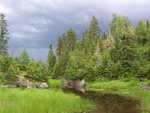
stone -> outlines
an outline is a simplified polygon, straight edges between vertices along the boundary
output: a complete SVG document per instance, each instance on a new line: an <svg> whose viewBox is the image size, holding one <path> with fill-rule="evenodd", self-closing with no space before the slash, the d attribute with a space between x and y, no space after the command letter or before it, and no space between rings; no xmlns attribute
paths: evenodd
<svg viewBox="0 0 150 113"><path fill-rule="evenodd" d="M34 87L34 83L29 81L27 81L27 88L33 88Z"/></svg>
<svg viewBox="0 0 150 113"><path fill-rule="evenodd" d="M150 86L144 86L143 89L146 90L150 90Z"/></svg>
<svg viewBox="0 0 150 113"><path fill-rule="evenodd" d="M16 85L12 85L8 84L10 85L6 85L3 87L8 88L17 88L17 86Z"/></svg>
<svg viewBox="0 0 150 113"><path fill-rule="evenodd" d="M64 87L66 88L73 89L74 88L74 84L73 80L64 80Z"/></svg>
<svg viewBox="0 0 150 113"><path fill-rule="evenodd" d="M20 81L15 84L19 87L27 87L27 82L25 81Z"/></svg>
<svg viewBox="0 0 150 113"><path fill-rule="evenodd" d="M47 83L45 82L41 83L40 82L39 88L48 88L49 87Z"/></svg>
<svg viewBox="0 0 150 113"><path fill-rule="evenodd" d="M20 81L15 84L19 87L32 88L33 87L33 83L28 80L22 80L24 81Z"/></svg>
<svg viewBox="0 0 150 113"><path fill-rule="evenodd" d="M34 87L39 88L40 88L40 82L35 82L34 85Z"/></svg>
<svg viewBox="0 0 150 113"><path fill-rule="evenodd" d="M74 89L77 91L84 93L85 91L85 80L75 80L74 83Z"/></svg>
<svg viewBox="0 0 150 113"><path fill-rule="evenodd" d="M76 91L84 93L85 91L85 80L64 80L64 88L72 89Z"/></svg>

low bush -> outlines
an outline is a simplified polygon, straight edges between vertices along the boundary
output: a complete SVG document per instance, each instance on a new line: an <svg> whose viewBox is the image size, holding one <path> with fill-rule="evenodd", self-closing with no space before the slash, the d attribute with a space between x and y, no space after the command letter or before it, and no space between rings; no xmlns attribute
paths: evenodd
<svg viewBox="0 0 150 113"><path fill-rule="evenodd" d="M50 88L60 88L64 85L63 84L61 80L53 79L49 79L48 82L48 84Z"/></svg>

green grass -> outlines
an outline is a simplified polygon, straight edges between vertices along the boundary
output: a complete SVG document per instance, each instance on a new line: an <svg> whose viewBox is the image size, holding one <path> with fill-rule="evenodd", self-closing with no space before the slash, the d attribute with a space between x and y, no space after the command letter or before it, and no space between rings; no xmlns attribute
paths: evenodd
<svg viewBox="0 0 150 113"><path fill-rule="evenodd" d="M118 80L106 81L108 80L104 81L97 81L92 83L88 83L87 85L87 89L96 91L100 93L113 93L125 96L136 98L140 100L141 104L141 108L143 112L141 113L150 113L150 91L146 90L143 89L143 86L148 85L150 85L150 81L146 80L147 81L140 82L137 80L130 80L124 79L122 80ZM114 90L115 89L117 90Z"/></svg>
<svg viewBox="0 0 150 113"><path fill-rule="evenodd" d="M88 100L83 99L75 94L69 93L66 94L59 90L51 90L44 89L46 90L38 89L24 89L26 90L18 89L12 89L0 88L0 113L81 113L81 112L90 110L95 106Z"/></svg>
<svg viewBox="0 0 150 113"><path fill-rule="evenodd" d="M142 82L137 81L139 80L133 79L129 80L127 79L124 79L120 80L115 80L107 81L109 80L103 81L99 81L101 80L93 82L87 84L87 88L90 89L90 88L95 89L99 89L103 88L106 89L117 88L126 89L141 88L146 85L150 85L150 81L146 80Z"/></svg>
<svg viewBox="0 0 150 113"><path fill-rule="evenodd" d="M49 87L52 88L61 88L63 84L61 80L51 79L49 79L48 82Z"/></svg>

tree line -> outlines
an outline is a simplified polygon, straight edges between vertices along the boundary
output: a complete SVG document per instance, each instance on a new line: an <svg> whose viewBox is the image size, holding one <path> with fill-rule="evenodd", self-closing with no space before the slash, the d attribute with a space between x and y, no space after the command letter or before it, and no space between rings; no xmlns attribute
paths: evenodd
<svg viewBox="0 0 150 113"><path fill-rule="evenodd" d="M103 33L97 20L95 16L93 16L88 27L83 34L81 39L79 39L75 30L74 29L70 29L60 36L58 39L57 47L54 49L50 43L49 48L48 57L46 63L41 62L31 59L28 54L27 50L24 50L21 56L17 58L10 56L7 51L7 45L8 39L7 34L7 22L2 14L0 17L0 26L1 30L0 39L0 74L1 80L5 80L9 78L15 78L15 75L24 76L33 80L45 81L49 78L53 78L56 79L60 78L73 79L85 79L89 81L92 81L103 78L114 79L118 79L128 77L135 77L141 79L150 79L150 21L140 21L134 28L132 25L128 18L128 17L118 15L114 15L110 23L109 24L107 32Z"/></svg>

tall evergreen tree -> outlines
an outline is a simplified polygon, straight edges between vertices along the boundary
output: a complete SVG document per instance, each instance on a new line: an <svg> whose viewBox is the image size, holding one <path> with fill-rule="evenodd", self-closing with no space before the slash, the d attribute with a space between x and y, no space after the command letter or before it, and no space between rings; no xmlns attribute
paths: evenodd
<svg viewBox="0 0 150 113"><path fill-rule="evenodd" d="M135 29L138 40L138 43L144 46L146 43L148 39L148 30L149 26L147 22L147 25L144 21L140 21L136 27L136 29Z"/></svg>
<svg viewBox="0 0 150 113"><path fill-rule="evenodd" d="M27 49L24 49L22 53L19 58L20 62L25 65L29 65L28 64L30 61L30 59Z"/></svg>
<svg viewBox="0 0 150 113"><path fill-rule="evenodd" d="M5 15L4 14L0 14L0 55L8 53L7 52L7 50L8 46L7 48L8 38L8 34L7 25L7 21L5 19Z"/></svg>
<svg viewBox="0 0 150 113"><path fill-rule="evenodd" d="M130 24L129 20L125 17L117 16L115 15L110 25L110 28L112 33L115 38L115 49L114 47L111 51L112 60L116 63L119 63L122 69L120 70L124 73L121 75L132 72L134 69L133 68L135 64L137 56L136 51L136 36L133 29ZM119 66L118 69L120 68Z"/></svg>
<svg viewBox="0 0 150 113"><path fill-rule="evenodd" d="M97 47L100 48L96 45L102 44L100 39L101 35L101 30L99 26L98 21L95 16L93 16L91 21L90 24L88 31L87 29L86 31L83 35L83 44L85 52L88 53L94 54L94 52L95 52Z"/></svg>
<svg viewBox="0 0 150 113"><path fill-rule="evenodd" d="M98 21L95 16L93 16L91 22L90 21L90 26L88 30L89 37L90 39L95 38L99 38L100 37L100 33L101 31L99 26Z"/></svg>
<svg viewBox="0 0 150 113"><path fill-rule="evenodd" d="M54 72L56 76L60 76L64 75L67 63L68 63L69 57L69 53L73 51L75 49L77 38L76 32L72 29L69 29L68 31L64 33L60 38L59 36L58 45L57 51L58 59L58 60L55 66Z"/></svg>
<svg viewBox="0 0 150 113"><path fill-rule="evenodd" d="M49 46L48 59L48 64L49 68L53 68L56 62L56 57L53 50L51 43Z"/></svg>
<svg viewBox="0 0 150 113"><path fill-rule="evenodd" d="M110 28L109 28L112 35L117 41L121 41L124 36L128 33L127 30L127 29L131 28L131 25L127 17L123 16L119 16L115 14L114 13L113 18L110 24L109 25Z"/></svg>
<svg viewBox="0 0 150 113"><path fill-rule="evenodd" d="M72 29L69 29L69 30L60 37L59 36L58 45L57 52L59 56L63 54L68 54L69 52L74 50L77 38L76 32Z"/></svg>

